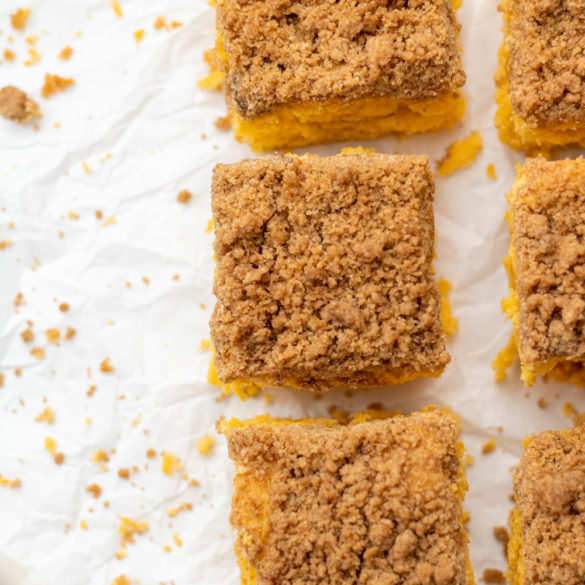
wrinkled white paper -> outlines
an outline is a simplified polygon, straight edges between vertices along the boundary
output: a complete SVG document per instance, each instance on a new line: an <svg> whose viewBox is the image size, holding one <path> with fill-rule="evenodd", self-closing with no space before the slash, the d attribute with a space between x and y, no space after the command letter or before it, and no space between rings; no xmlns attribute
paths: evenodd
<svg viewBox="0 0 585 585"><path fill-rule="evenodd" d="M363 143L382 152L426 153L434 163L450 143L478 129L485 145L474 165L436 183L437 273L453 282L452 303L461 328L449 345L452 361L442 378L346 395L334 390L317 402L311 394L294 391L271 392L275 401L268 407L262 395L243 403L233 396L218 403L219 390L205 383L209 352L199 350L200 341L208 336L208 321L212 307L212 235L204 233L210 216L210 180L213 164L234 162L254 155L212 122L226 113L221 93L200 91L196 82L208 72L201 53L213 45L213 9L203 0L120 0L124 16L117 19L107 0L31 0L31 15L24 34L11 30L8 15L21 6L20 0L3 0L0 10L0 53L8 46L18 55L14 63L0 63L0 86L15 84L40 102L44 114L38 132L0 119L0 240L14 243L0 252L0 370L5 376L0 392L0 475L22 480L21 488L0 487L0 585L45 585L108 584L120 574L143 583L222 585L239 583L229 519L232 470L224 439L215 435L214 422L221 416L247 417L266 412L279 416L321 416L331 404L353 412L379 401L388 409L416 410L430 403L448 405L462 417L464 443L476 461L468 470L472 562L478 578L485 568L505 568L501 546L492 536L493 527L507 523L512 468L517 462L525 434L571 425L562 412L562 404L571 401L580 412L585 409L583 389L540 381L528 392L521 386L517 367L503 384L495 385L490 364L510 335L498 303L508 290L502 260L508 244L505 196L522 155L499 143L494 126L494 74L502 25L493 0L466 0L459 14L469 102L465 121L452 130L400 141L392 137ZM150 529L127 546L127 558L117 560L119 516L148 522ZM75 85L47 101L39 97L45 72L75 78ZM185 470L171 478L161 472L161 450L176 454ZM69 325L78 332L73 339L49 344L44 332L55 327L63 334ZM36 35L41 62L25 68L29 35ZM43 446L46 436L54 438L66 461L58 467ZM210 457L199 455L195 442L205 434L217 437ZM152 28L160 14L185 24L170 31ZM106 472L90 460L97 448L111 453ZM329 155L346 145L337 144L297 150ZM55 424L33 421L48 405L55 411ZM29 320L33 322L34 342L25 344L20 335ZM194 506L171 519L165 512L185 501ZM494 453L480 456L481 445L492 437L498 442ZM66 44L75 51L68 62L56 57ZM186 206L175 199L183 188L194 195ZM84 489L94 482L103 488L98 500ZM118 477L117 470L139 466L129 480ZM116 370L103 374L98 366L107 356ZM496 166L497 182L485 176L488 163ZM30 355L33 346L45 349L44 360ZM138 46L132 32L144 28L144 40ZM155 459L145 457L149 447L158 450ZM68 313L58 310L63 301L71 305ZM548 402L545 410L536 405L541 396ZM199 488L188 485L191 477L201 482ZM172 538L176 532L182 541L180 548ZM13 306L19 292L24 303Z"/></svg>

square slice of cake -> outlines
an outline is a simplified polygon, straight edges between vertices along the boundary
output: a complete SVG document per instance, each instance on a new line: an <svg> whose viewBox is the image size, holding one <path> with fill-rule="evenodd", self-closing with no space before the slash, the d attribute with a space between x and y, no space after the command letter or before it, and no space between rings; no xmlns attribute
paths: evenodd
<svg viewBox="0 0 585 585"><path fill-rule="evenodd" d="M584 383L583 364L585 357L585 159L550 162L540 157L528 160L519 172L508 197L510 205L508 218L511 236L509 253L505 263L509 272L511 295L503 301L503 309L513 321L514 344L520 358L523 382L530 387L538 374L555 379Z"/></svg>
<svg viewBox="0 0 585 585"><path fill-rule="evenodd" d="M281 585L285 583L309 585L407 584L436 585L473 585L473 576L469 562L467 540L462 504L467 485L462 459L464 446L458 439L458 419L447 412L420 412L405 417L377 411L366 411L343 421L327 419L279 420L264 416L241 422L235 419L219 422L219 430L227 436L229 453L236 466L231 522L236 534L236 549L243 585Z"/></svg>
<svg viewBox="0 0 585 585"><path fill-rule="evenodd" d="M585 425L571 429L544 432L527 440L525 449L514 477L514 494L516 504L510 515L511 533L508 548L509 577L511 585L582 585L585 581Z"/></svg>
<svg viewBox="0 0 585 585"><path fill-rule="evenodd" d="M321 0L223 0L216 2L217 41L216 48L217 67L225 73L224 90L233 128L237 139L249 143L255 151L262 151L325 142L372 138L393 132L408 134L450 127L464 115L465 103L459 89L466 83L461 61L454 0L391 0L387 1Z"/></svg>
<svg viewBox="0 0 585 585"><path fill-rule="evenodd" d="M441 302L432 267L434 236L432 197L434 186L426 157L357 153L324 158L316 156L273 155L229 165L217 165L213 172L212 203L216 239L214 245L217 269L214 290L217 300L210 324L217 376L225 384L241 379L263 386L287 386L323 391L335 386L370 387L402 382L419 376L438 377L449 360L440 315Z"/></svg>
<svg viewBox="0 0 585 585"><path fill-rule="evenodd" d="M585 11L585 3L581 0L501 0L500 8L504 14L504 40L500 50L500 66L496 76L498 110L495 119L501 140L520 150L548 149L573 144L585 145Z"/></svg>

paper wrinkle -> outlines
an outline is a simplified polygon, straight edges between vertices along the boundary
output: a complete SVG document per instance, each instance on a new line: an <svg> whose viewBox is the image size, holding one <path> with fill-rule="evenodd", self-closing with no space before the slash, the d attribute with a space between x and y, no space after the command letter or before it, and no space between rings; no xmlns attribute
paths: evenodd
<svg viewBox="0 0 585 585"><path fill-rule="evenodd" d="M452 130L401 140L390 137L360 143L387 153L427 154L433 169L450 143L480 129L485 144L473 166L436 181L435 212L437 239L436 275L454 283L450 296L459 331L447 344L453 360L440 379L416 380L393 388L351 392L337 389L316 400L310 393L269 390L274 402L266 406L263 393L243 403L233 396L218 401L222 391L205 383L210 352L199 350L201 340L209 337L208 324L213 306L213 236L205 231L211 215L210 192L212 166L255 156L246 145L236 143L230 132L216 130L212 122L226 113L222 94L199 90L196 82L208 72L201 53L214 45L213 10L205 0L122 0L123 17L117 20L108 2L61 0L58 4L33 0L25 34L13 32L8 18L20 5L17 0L6 0L0 9L0 49L7 45L18 54L17 62L0 66L0 86L15 84L40 102L44 115L38 132L0 119L0 239L15 243L1 252L0 368L5 384L0 389L0 474L23 481L20 489L0 488L0 585L108 585L121 573L144 584L174 581L178 585L236 585L239 581L229 520L233 466L228 457L225 438L216 434L215 423L221 416L246 418L267 412L279 417L326 416L330 405L353 412L378 402L388 409L417 410L430 403L449 407L461 416L463 441L475 461L468 469L471 555L477 579L485 568L506 568L500 545L492 536L493 526L506 524L512 487L510 470L522 452L521 439L530 433L571 425L561 411L565 401L585 411L583 389L539 380L526 396L516 365L502 384L495 385L490 364L509 338L511 327L499 309L500 299L507 294L507 278L502 262L510 238L504 216L515 164L525 158L500 143L492 121L495 112L493 80L502 21L492 0L465 0L459 14L469 102L465 119ZM128 557L117 561L119 516L150 522L148 531L127 547ZM39 96L45 72L75 78L75 85L47 101ZM41 63L29 68L21 66L28 48L24 38L37 33ZM170 478L160 471L164 449L178 456L184 469ZM76 337L49 345L44 331L56 327L63 335L68 325L76 329ZM175 31L155 31L152 25L159 14L185 23ZM66 461L58 467L43 446L45 437L53 436ZM296 149L327 156L357 142ZM109 471L102 473L91 459L97 448L110 452ZM195 442L206 434L216 439L211 456L199 455ZM55 424L33 422L47 405L55 412ZM165 511L185 501L194 506L171 519ZM26 345L20 337L32 320L35 342ZM66 44L75 50L69 62L55 57ZM194 195L188 204L177 203L177 194L186 188ZM495 452L481 456L481 444L496 439ZM140 467L127 481L117 476L118 469ZM108 356L116 371L103 374L98 365ZM84 489L95 482L103 488L98 500ZM29 355L32 347L43 347L46 357L40 361ZM132 32L145 28L144 40L137 47ZM486 177L486 165L495 164L497 181ZM18 292L24 293L24 305L13 306ZM184 542L181 548L172 542L175 531ZM62 301L71 304L68 313L58 310ZM156 458L145 457L149 448L157 449ZM191 477L201 482L199 488L188 485ZM86 393L91 384L98 387L90 398ZM548 408L536 406L542 396Z"/></svg>

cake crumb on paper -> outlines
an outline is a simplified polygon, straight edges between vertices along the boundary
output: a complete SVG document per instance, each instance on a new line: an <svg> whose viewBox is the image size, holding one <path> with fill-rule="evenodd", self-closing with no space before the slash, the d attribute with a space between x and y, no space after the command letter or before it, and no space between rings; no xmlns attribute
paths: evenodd
<svg viewBox="0 0 585 585"><path fill-rule="evenodd" d="M494 164L488 164L486 168L486 173L487 177L494 181L497 180L497 176Z"/></svg>
<svg viewBox="0 0 585 585"><path fill-rule="evenodd" d="M35 422L46 422L49 424L53 424L55 419L54 412L50 407L46 407L42 413L35 417Z"/></svg>
<svg viewBox="0 0 585 585"><path fill-rule="evenodd" d="M23 331L20 334L24 343L30 343L34 341L34 335L33 331L29 328L28 328Z"/></svg>
<svg viewBox="0 0 585 585"><path fill-rule="evenodd" d="M60 76L47 73L45 76L45 81L41 91L42 98L48 99L56 93L63 91L75 83L74 79L60 77Z"/></svg>
<svg viewBox="0 0 585 585"><path fill-rule="evenodd" d="M0 91L0 115L9 120L17 122L21 124L27 124L34 120L42 117L40 109L37 103L27 96L25 92L13 86L4 86Z"/></svg>
<svg viewBox="0 0 585 585"><path fill-rule="evenodd" d="M197 440L197 449L200 454L206 456L211 454L214 443L214 437L207 435Z"/></svg>
<svg viewBox="0 0 585 585"><path fill-rule="evenodd" d="M495 439L490 439L482 445L481 450L482 455L485 455L493 452L495 448L496 444L496 443Z"/></svg>
<svg viewBox="0 0 585 585"><path fill-rule="evenodd" d="M39 360L44 359L45 357L45 351L43 348L39 347L35 347L31 349L29 353L35 358Z"/></svg>
<svg viewBox="0 0 585 585"><path fill-rule="evenodd" d="M112 580L110 585L131 585L131 581L124 575L126 574L122 574Z"/></svg>
<svg viewBox="0 0 585 585"><path fill-rule="evenodd" d="M184 467L180 465L180 459L175 455L167 451L163 455L161 470L170 477L173 477L175 471L182 471Z"/></svg>
<svg viewBox="0 0 585 585"><path fill-rule="evenodd" d="M10 15L11 23L13 29L19 31L23 31L29 18L31 10L30 8L23 9L19 7L16 12Z"/></svg>
<svg viewBox="0 0 585 585"><path fill-rule="evenodd" d="M115 371L115 367L111 364L110 359L111 358L107 357L100 363L100 371L105 373L109 373Z"/></svg>
<svg viewBox="0 0 585 585"><path fill-rule="evenodd" d="M113 10L115 15L117 18L121 18L123 16L123 12L119 2L119 0L110 0L110 4Z"/></svg>
<svg viewBox="0 0 585 585"><path fill-rule="evenodd" d="M24 65L28 67L29 66L35 65L37 63L41 60L41 56L39 52L36 50L32 48L28 49L29 59L24 61Z"/></svg>
<svg viewBox="0 0 585 585"><path fill-rule="evenodd" d="M99 485L94 483L89 485L85 488L86 493L91 493L93 497L97 499L98 498L100 497L102 493L102 489Z"/></svg>
<svg viewBox="0 0 585 585"><path fill-rule="evenodd" d="M58 329L47 329L45 333L47 341L50 343L56 343L60 338L60 333Z"/></svg>
<svg viewBox="0 0 585 585"><path fill-rule="evenodd" d="M488 568L484 570L483 575L483 582L487 583L499 585L506 585L506 579L501 570Z"/></svg>
<svg viewBox="0 0 585 585"><path fill-rule="evenodd" d="M177 516L180 512L185 511L190 511L193 509L193 505L191 503L181 502L181 503L178 507L167 510L166 513L169 517L173 518Z"/></svg>
<svg viewBox="0 0 585 585"><path fill-rule="evenodd" d="M476 158L483 145L482 138L478 131L473 131L470 135L463 139L455 142L448 146L445 156L437 163L437 173L442 176L447 176L459 169L462 169L472 164Z"/></svg>
<svg viewBox="0 0 585 585"><path fill-rule="evenodd" d="M137 44L140 44L144 37L144 33L145 33L144 29L140 29L133 32L133 36Z"/></svg>
<svg viewBox="0 0 585 585"><path fill-rule="evenodd" d="M15 61L16 55L11 49L6 48L3 53L3 57L6 61L11 62Z"/></svg>
<svg viewBox="0 0 585 585"><path fill-rule="evenodd" d="M191 199L192 198L192 194L190 191L186 190L181 190L183 191L180 191L177 197L177 201L184 204L188 203Z"/></svg>
<svg viewBox="0 0 585 585"><path fill-rule="evenodd" d="M3 477L1 473L0 476L0 487L8 487L11 489L15 489L21 487L22 483L21 479L18 478L14 479L9 479L5 477Z"/></svg>
<svg viewBox="0 0 585 585"><path fill-rule="evenodd" d="M57 55L59 59L64 60L69 60L73 53L73 49L69 46L67 46L61 50Z"/></svg>

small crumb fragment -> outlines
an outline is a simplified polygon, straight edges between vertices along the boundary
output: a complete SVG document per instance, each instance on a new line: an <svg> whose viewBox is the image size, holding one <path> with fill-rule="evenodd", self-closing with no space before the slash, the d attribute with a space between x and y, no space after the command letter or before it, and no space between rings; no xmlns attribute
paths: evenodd
<svg viewBox="0 0 585 585"><path fill-rule="evenodd" d="M177 201L184 204L188 203L191 199L192 198L192 194L190 191L186 190L182 190L178 195L177 197Z"/></svg>
<svg viewBox="0 0 585 585"><path fill-rule="evenodd" d="M96 499L100 497L102 493L102 488L97 484L91 484L86 487L85 491L92 494L92 496Z"/></svg>
<svg viewBox="0 0 585 585"><path fill-rule="evenodd" d="M0 373L0 387L3 387L4 385L4 374L2 373Z"/></svg>
<svg viewBox="0 0 585 585"><path fill-rule="evenodd" d="M173 534L173 539L177 547L181 547L183 545L183 541L180 538L177 532Z"/></svg>
<svg viewBox="0 0 585 585"><path fill-rule="evenodd" d="M184 467L180 465L180 459L173 454L169 452L165 452L163 455L162 466L161 468L163 472L170 477L173 477L175 471L182 471Z"/></svg>
<svg viewBox="0 0 585 585"><path fill-rule="evenodd" d="M218 117L214 122L214 125L217 129L222 130L229 130L231 126L231 117L228 113L228 115L222 117Z"/></svg>
<svg viewBox="0 0 585 585"><path fill-rule="evenodd" d="M54 459L55 464L60 465L64 462L65 458L65 455L62 453L60 452L55 454Z"/></svg>
<svg viewBox="0 0 585 585"><path fill-rule="evenodd" d="M69 60L73 53L73 49L69 46L67 46L61 50L58 54L57 57L63 60Z"/></svg>
<svg viewBox="0 0 585 585"><path fill-rule="evenodd" d="M24 343L30 343L35 340L34 339L34 334L30 328L29 328L25 330L20 334Z"/></svg>
<svg viewBox="0 0 585 585"><path fill-rule="evenodd" d="M76 334L76 330L73 328L69 326L68 326L64 335L64 339L67 340L71 340Z"/></svg>
<svg viewBox="0 0 585 585"><path fill-rule="evenodd" d="M185 511L190 511L193 509L193 505L191 503L181 502L181 503L178 507L174 508L172 508L166 511L167 515L172 518L176 517L180 512Z"/></svg>
<svg viewBox="0 0 585 585"><path fill-rule="evenodd" d="M111 225L115 225L117 222L115 216L110 216L107 220L103 222L102 226L105 227L107 227Z"/></svg>
<svg viewBox="0 0 585 585"><path fill-rule="evenodd" d="M144 276L142 278L143 283L147 285L150 284L150 281L148 277Z"/></svg>
<svg viewBox="0 0 585 585"><path fill-rule="evenodd" d="M141 421L142 416L141 413L137 413L139 414L132 420L130 424L133 426L137 426Z"/></svg>
<svg viewBox="0 0 585 585"><path fill-rule="evenodd" d="M481 453L484 455L491 453L495 450L496 443L495 439L490 439L482 445L481 449Z"/></svg>
<svg viewBox="0 0 585 585"><path fill-rule="evenodd" d="M133 36L136 41L137 44L140 44L144 37L144 33L145 33L144 29L140 29L133 32Z"/></svg>
<svg viewBox="0 0 585 585"><path fill-rule="evenodd" d="M85 531L86 530L88 529L88 526L85 520L81 520L80 523L80 528Z"/></svg>
<svg viewBox="0 0 585 585"><path fill-rule="evenodd" d="M14 30L23 31L26 25L28 19L30 15L30 8L23 9L19 8L16 12L10 15L11 20L11 24Z"/></svg>
<svg viewBox="0 0 585 585"><path fill-rule="evenodd" d="M42 89L41 94L43 98L47 99L54 95L55 93L63 91L75 83L74 79L68 78L64 78L57 75L47 74L45 76L45 82Z"/></svg>
<svg viewBox="0 0 585 585"><path fill-rule="evenodd" d="M97 389L97 386L93 385L91 385L89 389L86 392L87 396L93 396L93 395Z"/></svg>
<svg viewBox="0 0 585 585"><path fill-rule="evenodd" d="M41 57L39 52L34 49L30 48L32 49L28 49L29 59L25 60L24 63L25 66L30 66L34 65L40 61Z"/></svg>
<svg viewBox="0 0 585 585"><path fill-rule="evenodd" d="M483 579L485 583L500 585L506 585L506 579L502 571L495 569L485 569L483 575Z"/></svg>
<svg viewBox="0 0 585 585"><path fill-rule="evenodd" d="M200 343L199 350L202 351L210 349L211 345L211 340L208 338L204 339L202 339Z"/></svg>
<svg viewBox="0 0 585 585"><path fill-rule="evenodd" d="M103 212L101 210L97 210L96 209L95 214L96 219L100 220L103 219Z"/></svg>
<svg viewBox="0 0 585 585"><path fill-rule="evenodd" d="M154 458L157 454L156 450L152 448L149 448L146 452L146 457L149 458Z"/></svg>
<svg viewBox="0 0 585 585"><path fill-rule="evenodd" d="M86 161L82 161L82 165L85 173L87 174L91 174L91 172L92 172L90 167Z"/></svg>
<svg viewBox="0 0 585 585"><path fill-rule="evenodd" d="M163 547L163 551L168 553L172 551L172 549L170 545L164 545Z"/></svg>
<svg viewBox="0 0 585 585"><path fill-rule="evenodd" d="M122 468L118 470L118 476L123 479L129 479L130 477L130 472L128 468Z"/></svg>
<svg viewBox="0 0 585 585"><path fill-rule="evenodd" d="M547 404L545 400L541 396L537 402L538 407L542 409L546 409L547 408Z"/></svg>
<svg viewBox="0 0 585 585"><path fill-rule="evenodd" d="M125 548L128 543L133 544L135 541L135 534L142 534L148 530L149 526L147 522L139 522L126 517L119 517L120 521L120 525L118 531L120 535L120 543L122 548Z"/></svg>
<svg viewBox="0 0 585 585"><path fill-rule="evenodd" d="M49 407L46 407L43 412L38 415L35 419L34 418L35 422L46 422L49 424L53 424L54 422L54 414L53 410Z"/></svg>
<svg viewBox="0 0 585 585"><path fill-rule="evenodd" d="M110 3L113 10L117 18L122 18L123 14L120 4L118 0L110 0Z"/></svg>
<svg viewBox="0 0 585 585"><path fill-rule="evenodd" d="M45 439L44 443L44 447L50 454L54 456L56 451L57 445L56 441L51 437L47 436Z"/></svg>
<svg viewBox="0 0 585 585"><path fill-rule="evenodd" d="M486 173L487 177L494 181L497 180L497 176L495 168L496 167L492 164L488 164L486 168Z"/></svg>
<svg viewBox="0 0 585 585"><path fill-rule="evenodd" d="M64 302L59 305L59 310L62 312L68 312L70 308L70 306L68 303Z"/></svg>
<svg viewBox="0 0 585 585"><path fill-rule="evenodd" d="M60 336L60 333L58 329L47 329L45 333L48 342L50 343L54 343L59 340Z"/></svg>
<svg viewBox="0 0 585 585"><path fill-rule="evenodd" d="M16 296L15 298L14 305L16 307L18 307L24 304L24 300L23 293L19 292Z"/></svg>
<svg viewBox="0 0 585 585"><path fill-rule="evenodd" d="M45 353L44 349L39 347L35 347L30 350L30 355L39 360L44 359L45 355Z"/></svg>
<svg viewBox="0 0 585 585"><path fill-rule="evenodd" d="M447 149L445 156L437 163L437 172L442 176L446 176L452 174L455 170L462 169L472 164L477 156L483 145L482 137L476 130L467 137L450 145Z"/></svg>
<svg viewBox="0 0 585 585"><path fill-rule="evenodd" d="M211 436L205 436L197 440L197 449L200 454L205 456L210 455L214 444L214 438Z"/></svg>
<svg viewBox="0 0 585 585"><path fill-rule="evenodd" d="M4 241L0 241L0 250L4 250L9 247L13 245L13 241L11 240L2 240Z"/></svg>
<svg viewBox="0 0 585 585"><path fill-rule="evenodd" d="M111 358L107 357L100 364L100 371L105 373L109 373L114 371L115 370L114 366L110 363L110 359Z"/></svg>
<svg viewBox="0 0 585 585"><path fill-rule="evenodd" d="M3 53L3 58L7 61L12 62L16 59L16 54L11 50L7 48L6 48Z"/></svg>
<svg viewBox="0 0 585 585"><path fill-rule="evenodd" d="M109 456L107 452L102 449L97 449L94 453L93 458L92 456L91 461L99 463L104 463L109 461Z"/></svg>
<svg viewBox="0 0 585 585"><path fill-rule="evenodd" d="M214 224L213 219L210 219L206 227L205 232L206 233L208 234L212 232L214 228Z"/></svg>
<svg viewBox="0 0 585 585"><path fill-rule="evenodd" d="M110 585L131 585L131 583L129 579L124 575L126 574L123 574L113 579ZM126 556L125 554L122 556ZM117 558L121 558L123 557L119 557Z"/></svg>
<svg viewBox="0 0 585 585"><path fill-rule="evenodd" d="M0 476L0 487L8 487L12 489L20 488L22 484L21 479L18 478L14 479L9 479L5 477L3 477L1 473Z"/></svg>
<svg viewBox="0 0 585 585"><path fill-rule="evenodd" d="M189 482L188 486L189 485L191 487L198 487L200 484L198 480L194 478L192 478Z"/></svg>
<svg viewBox="0 0 585 585"><path fill-rule="evenodd" d="M449 293L452 288L452 284L444 278L442 276L438 282L438 287L441 298L441 303L440 316L443 327L447 336L452 337L458 330L459 319L453 316L452 308L450 300L448 297Z"/></svg>
<svg viewBox="0 0 585 585"><path fill-rule="evenodd" d="M21 124L26 124L35 119L42 117L39 106L35 101L28 97L26 93L13 86L5 86L0 91L0 115L9 120L17 122Z"/></svg>
<svg viewBox="0 0 585 585"><path fill-rule="evenodd" d="M155 29L160 30L164 29L168 31L182 27L183 23L178 21L172 20L169 23L164 15L160 15L155 21L154 26Z"/></svg>

